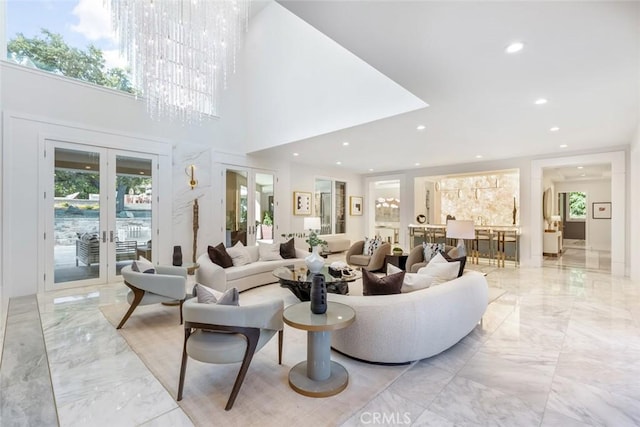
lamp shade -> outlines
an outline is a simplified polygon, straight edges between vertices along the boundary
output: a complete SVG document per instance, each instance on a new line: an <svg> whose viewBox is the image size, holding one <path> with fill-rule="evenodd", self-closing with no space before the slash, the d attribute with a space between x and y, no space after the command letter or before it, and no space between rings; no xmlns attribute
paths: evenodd
<svg viewBox="0 0 640 427"><path fill-rule="evenodd" d="M321 219L318 217L305 217L303 221L303 228L306 230L320 230L321 228Z"/></svg>
<svg viewBox="0 0 640 427"><path fill-rule="evenodd" d="M559 215L552 215L550 219L552 221L558 222L561 221L561 216Z"/></svg>
<svg viewBox="0 0 640 427"><path fill-rule="evenodd" d="M447 223L446 236L447 238L470 239L475 239L475 231L474 222L471 220L449 220Z"/></svg>

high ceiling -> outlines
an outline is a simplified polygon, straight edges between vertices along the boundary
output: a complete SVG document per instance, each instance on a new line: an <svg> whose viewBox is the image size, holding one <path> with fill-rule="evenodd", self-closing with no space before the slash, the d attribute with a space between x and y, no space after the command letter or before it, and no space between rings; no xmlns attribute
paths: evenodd
<svg viewBox="0 0 640 427"><path fill-rule="evenodd" d="M296 162L335 166L339 160L342 167L360 173L379 172L527 156L558 155L604 147L621 147L629 144L639 123L640 73L640 2L578 2L328 1L278 1L286 8L427 103L430 107L257 152L256 155L273 155ZM513 41L524 42L524 50L514 54L505 54L505 48ZM549 100L545 105L534 105L539 97ZM425 130L417 130L417 125L425 125Z"/></svg>

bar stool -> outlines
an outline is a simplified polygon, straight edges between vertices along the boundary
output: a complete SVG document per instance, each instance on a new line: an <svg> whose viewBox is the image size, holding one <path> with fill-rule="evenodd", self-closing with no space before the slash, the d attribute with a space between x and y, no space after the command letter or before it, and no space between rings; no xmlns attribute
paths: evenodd
<svg viewBox="0 0 640 427"><path fill-rule="evenodd" d="M518 251L519 241L519 237L516 230L496 230L496 234L494 238L496 250L496 258L498 267L505 267L505 261L507 258L507 245L513 245L513 257L509 256L508 259L513 260L516 267L519 263L519 255Z"/></svg>
<svg viewBox="0 0 640 427"><path fill-rule="evenodd" d="M476 229L476 235L475 239L472 243L472 263L479 264L479 258L481 257L489 259L492 264L493 260L493 250L491 230L486 229L484 230L480 229Z"/></svg>

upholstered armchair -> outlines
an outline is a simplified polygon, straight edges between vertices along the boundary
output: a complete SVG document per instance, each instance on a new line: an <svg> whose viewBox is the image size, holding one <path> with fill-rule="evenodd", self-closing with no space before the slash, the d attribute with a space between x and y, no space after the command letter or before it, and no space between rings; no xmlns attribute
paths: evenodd
<svg viewBox="0 0 640 427"><path fill-rule="evenodd" d="M241 306L198 303L196 297L186 301L183 306L185 334L177 400L182 399L188 356L203 363L226 364L242 361L241 366L225 409L230 411L245 377L254 353L258 351L278 332L278 363L282 364L283 316L284 302L280 299L264 300L257 304Z"/></svg>
<svg viewBox="0 0 640 427"><path fill-rule="evenodd" d="M391 244L387 242L383 242L374 252L372 255L363 255L364 245L364 241L361 240L354 243L347 252L346 259L347 264L354 266L363 268L369 271L376 271L382 269L384 266L386 255L390 254L391 250Z"/></svg>
<svg viewBox="0 0 640 427"><path fill-rule="evenodd" d="M122 328L135 309L140 305L145 305L179 300L181 308L185 298L185 291L187 276L187 268L170 266L155 266L156 274L145 273L133 271L129 265L122 268L121 272L125 285L130 288L127 297L130 307L117 327L117 329ZM182 309L181 311L181 324L182 322Z"/></svg>

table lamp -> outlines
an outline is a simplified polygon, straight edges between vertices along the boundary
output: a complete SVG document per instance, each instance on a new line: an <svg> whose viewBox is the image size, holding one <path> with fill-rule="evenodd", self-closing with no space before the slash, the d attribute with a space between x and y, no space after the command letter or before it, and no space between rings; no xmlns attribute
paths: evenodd
<svg viewBox="0 0 640 427"><path fill-rule="evenodd" d="M562 219L560 215L552 215L550 218L551 221L553 226L556 231L558 230L558 223L562 221Z"/></svg>
<svg viewBox="0 0 640 427"><path fill-rule="evenodd" d="M305 217L303 221L303 226L304 230L308 230L312 231L317 232L321 229L321 221L320 217Z"/></svg>
<svg viewBox="0 0 640 427"><path fill-rule="evenodd" d="M458 240L457 248L459 257L466 256L466 249L464 239L475 239L475 231L474 222L471 220L449 220L447 223L446 238L457 238Z"/></svg>

